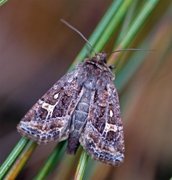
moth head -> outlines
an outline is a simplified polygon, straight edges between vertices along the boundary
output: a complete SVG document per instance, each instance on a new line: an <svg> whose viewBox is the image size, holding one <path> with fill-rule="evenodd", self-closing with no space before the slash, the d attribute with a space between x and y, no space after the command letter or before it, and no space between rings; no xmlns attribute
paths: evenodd
<svg viewBox="0 0 172 180"><path fill-rule="evenodd" d="M100 61L104 63L107 63L107 54L103 52L101 53L96 54L96 58L99 62Z"/></svg>

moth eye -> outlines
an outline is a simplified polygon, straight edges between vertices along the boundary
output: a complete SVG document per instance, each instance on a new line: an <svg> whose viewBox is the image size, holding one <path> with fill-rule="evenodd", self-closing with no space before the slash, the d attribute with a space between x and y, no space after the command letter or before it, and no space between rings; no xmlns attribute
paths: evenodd
<svg viewBox="0 0 172 180"><path fill-rule="evenodd" d="M110 65L109 67L111 70L115 69L115 66L114 65Z"/></svg>

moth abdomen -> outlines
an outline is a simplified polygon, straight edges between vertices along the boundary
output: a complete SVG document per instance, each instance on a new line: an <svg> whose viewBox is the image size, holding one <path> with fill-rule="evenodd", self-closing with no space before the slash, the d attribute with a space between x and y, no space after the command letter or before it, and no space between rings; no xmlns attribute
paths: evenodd
<svg viewBox="0 0 172 180"><path fill-rule="evenodd" d="M87 117L88 117L89 106L90 98L91 94L86 91L85 91L77 105L75 111L73 113L71 120L71 131L69 135L68 141L67 152L71 154L74 154L77 150L79 146L79 141L80 135L82 131L84 126L85 126Z"/></svg>
<svg viewBox="0 0 172 180"><path fill-rule="evenodd" d="M67 147L67 153L70 154L75 154L78 148L80 143L79 144L79 139L80 135L79 131L75 130L69 134L68 142Z"/></svg>

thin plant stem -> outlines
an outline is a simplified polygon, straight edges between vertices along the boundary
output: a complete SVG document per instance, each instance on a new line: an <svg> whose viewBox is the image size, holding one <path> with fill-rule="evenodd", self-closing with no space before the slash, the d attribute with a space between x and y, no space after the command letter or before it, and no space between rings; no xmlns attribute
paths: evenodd
<svg viewBox="0 0 172 180"><path fill-rule="evenodd" d="M119 47L123 48L127 47L129 43L131 43L133 38L135 35L140 29L143 25L144 25L145 21L148 17L152 11L156 6L159 1L160 0L149 0L145 3L144 7L143 7L141 12L140 12L131 26L131 28L129 28L129 30L127 34L123 39L120 44Z"/></svg>
<svg viewBox="0 0 172 180"><path fill-rule="evenodd" d="M24 166L31 155L32 153L35 149L37 145L38 144L31 142L33 141L29 141L23 152L21 153L17 160L12 167L5 178L6 179L16 179L17 176L23 167Z"/></svg>
<svg viewBox="0 0 172 180"><path fill-rule="evenodd" d="M104 32L111 20L114 16L122 4L123 2L123 0L117 0L119 1L113 0L112 4L109 7L109 8L97 26L88 40L94 49L95 44L100 42L99 41L99 40L101 36ZM69 68L73 68L73 67L87 56L89 52L88 53L87 45L85 45L81 50L73 62L71 67Z"/></svg>
<svg viewBox="0 0 172 180"><path fill-rule="evenodd" d="M0 179L2 179L6 174L12 166L18 157L24 149L28 143L29 141L29 140L23 137L22 137L13 150L9 155L2 165L1 164L0 171Z"/></svg>
<svg viewBox="0 0 172 180"><path fill-rule="evenodd" d="M114 14L114 15L110 22L101 36L99 40L96 44L94 48L95 51L98 52L102 50L102 49L110 38L113 33L120 23L121 19L123 18L126 13L126 12L129 7L129 6L132 2L132 0L125 0L125 3L122 4L118 10L116 14Z"/></svg>
<svg viewBox="0 0 172 180"><path fill-rule="evenodd" d="M4 5L8 0L0 0L0 6Z"/></svg>
<svg viewBox="0 0 172 180"><path fill-rule="evenodd" d="M119 44L127 32L130 26L132 21L135 14L136 9L138 4L138 0L134 0L136 1L133 1L132 6L130 6L126 13L125 18L123 22L122 27L116 40L114 44L114 48L113 49L117 48L116 47L116 44Z"/></svg>
<svg viewBox="0 0 172 180"><path fill-rule="evenodd" d="M46 179L46 178L51 171L55 168L56 164L60 161L63 156L65 152L66 146L66 142L63 142L59 143L50 155L48 159L45 163L44 165L38 173L34 179L35 180L39 180Z"/></svg>
<svg viewBox="0 0 172 180"><path fill-rule="evenodd" d="M74 180L82 180L84 175L84 173L88 160L88 156L85 151L82 151L79 161L75 175Z"/></svg>
<svg viewBox="0 0 172 180"><path fill-rule="evenodd" d="M128 31L126 35L125 36L121 41L121 42L116 49L124 49L135 39L136 35L139 31L140 29L144 24L146 20L149 16L152 11L156 6L159 0L149 0L148 2L147 0L144 6L141 11L135 19L131 25L131 26ZM110 64L114 64L115 62L119 57L119 53L113 54L115 53L113 53L110 58L108 62Z"/></svg>

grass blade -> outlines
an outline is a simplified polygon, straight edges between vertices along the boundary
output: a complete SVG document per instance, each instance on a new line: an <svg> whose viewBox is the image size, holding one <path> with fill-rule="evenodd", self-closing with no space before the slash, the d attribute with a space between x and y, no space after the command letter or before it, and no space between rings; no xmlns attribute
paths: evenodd
<svg viewBox="0 0 172 180"><path fill-rule="evenodd" d="M77 180L82 180L83 178L84 172L87 164L88 158L88 156L85 151L82 151L79 162L77 168L76 173L74 179Z"/></svg>
<svg viewBox="0 0 172 180"><path fill-rule="evenodd" d="M23 137L23 138L20 139L20 140L12 151L2 165L1 164L0 171L0 179L2 179L6 174L12 166L18 157L24 149L28 143L29 141L29 140Z"/></svg>
<svg viewBox="0 0 172 180"><path fill-rule="evenodd" d="M123 39L120 44L119 47L124 48L125 48L132 42L133 38L135 35L140 29L143 25L144 25L145 21L152 11L156 6L159 0L150 0L148 1L147 1L142 9L142 11L140 12L131 26L131 28L129 28L129 30L127 34Z"/></svg>
<svg viewBox="0 0 172 180"><path fill-rule="evenodd" d="M0 6L4 5L8 0L0 0Z"/></svg>
<svg viewBox="0 0 172 180"><path fill-rule="evenodd" d="M41 180L46 178L51 171L55 168L57 163L60 161L63 156L65 152L66 146L66 142L62 142L60 143L59 143L50 155L48 159L37 175L34 179L35 180Z"/></svg>
<svg viewBox="0 0 172 180"><path fill-rule="evenodd" d="M147 1L141 11L131 25L130 29L129 27L128 30L128 31L124 38L121 41L121 42L116 49L124 49L135 39L136 35L139 31L142 26L143 26L146 20L152 11L156 6L159 0L149 0L151 1ZM114 61L118 59L119 55L118 53L113 53L110 58L108 62L110 64L114 64Z"/></svg>
<svg viewBox="0 0 172 180"><path fill-rule="evenodd" d="M132 21L133 21L133 16L134 18L138 5L138 0L134 0L136 1L133 1L132 6L131 5L127 11L126 16L125 14L125 19L123 20L122 27L120 31L116 41L113 49L115 49L117 43L118 44L119 44L127 32L130 26Z"/></svg>
<svg viewBox="0 0 172 180"><path fill-rule="evenodd" d="M119 1L114 0L110 6L109 7L109 8L106 13L101 20L90 37L88 40L93 47L94 47L96 43L99 43L99 39L107 27L114 15L118 10L123 2L123 0L117 0ZM87 44L86 44L79 53L75 59L72 65L72 67L74 66L79 62L85 58L88 53Z"/></svg>
<svg viewBox="0 0 172 180"><path fill-rule="evenodd" d="M121 20L124 16L127 11L127 10L129 7L129 6L132 2L131 0L127 0L124 2L123 3L118 10L116 14L114 14L114 15L110 22L101 36L99 40L96 44L94 48L95 51L98 52L102 50L102 49L110 38L112 34L115 30L119 24Z"/></svg>
<svg viewBox="0 0 172 180"><path fill-rule="evenodd" d="M29 141L25 149L24 150L20 155L17 160L14 164L10 170L7 174L5 178L6 179L16 179L17 176L26 163L29 158L34 150L36 148L37 144L31 141Z"/></svg>

